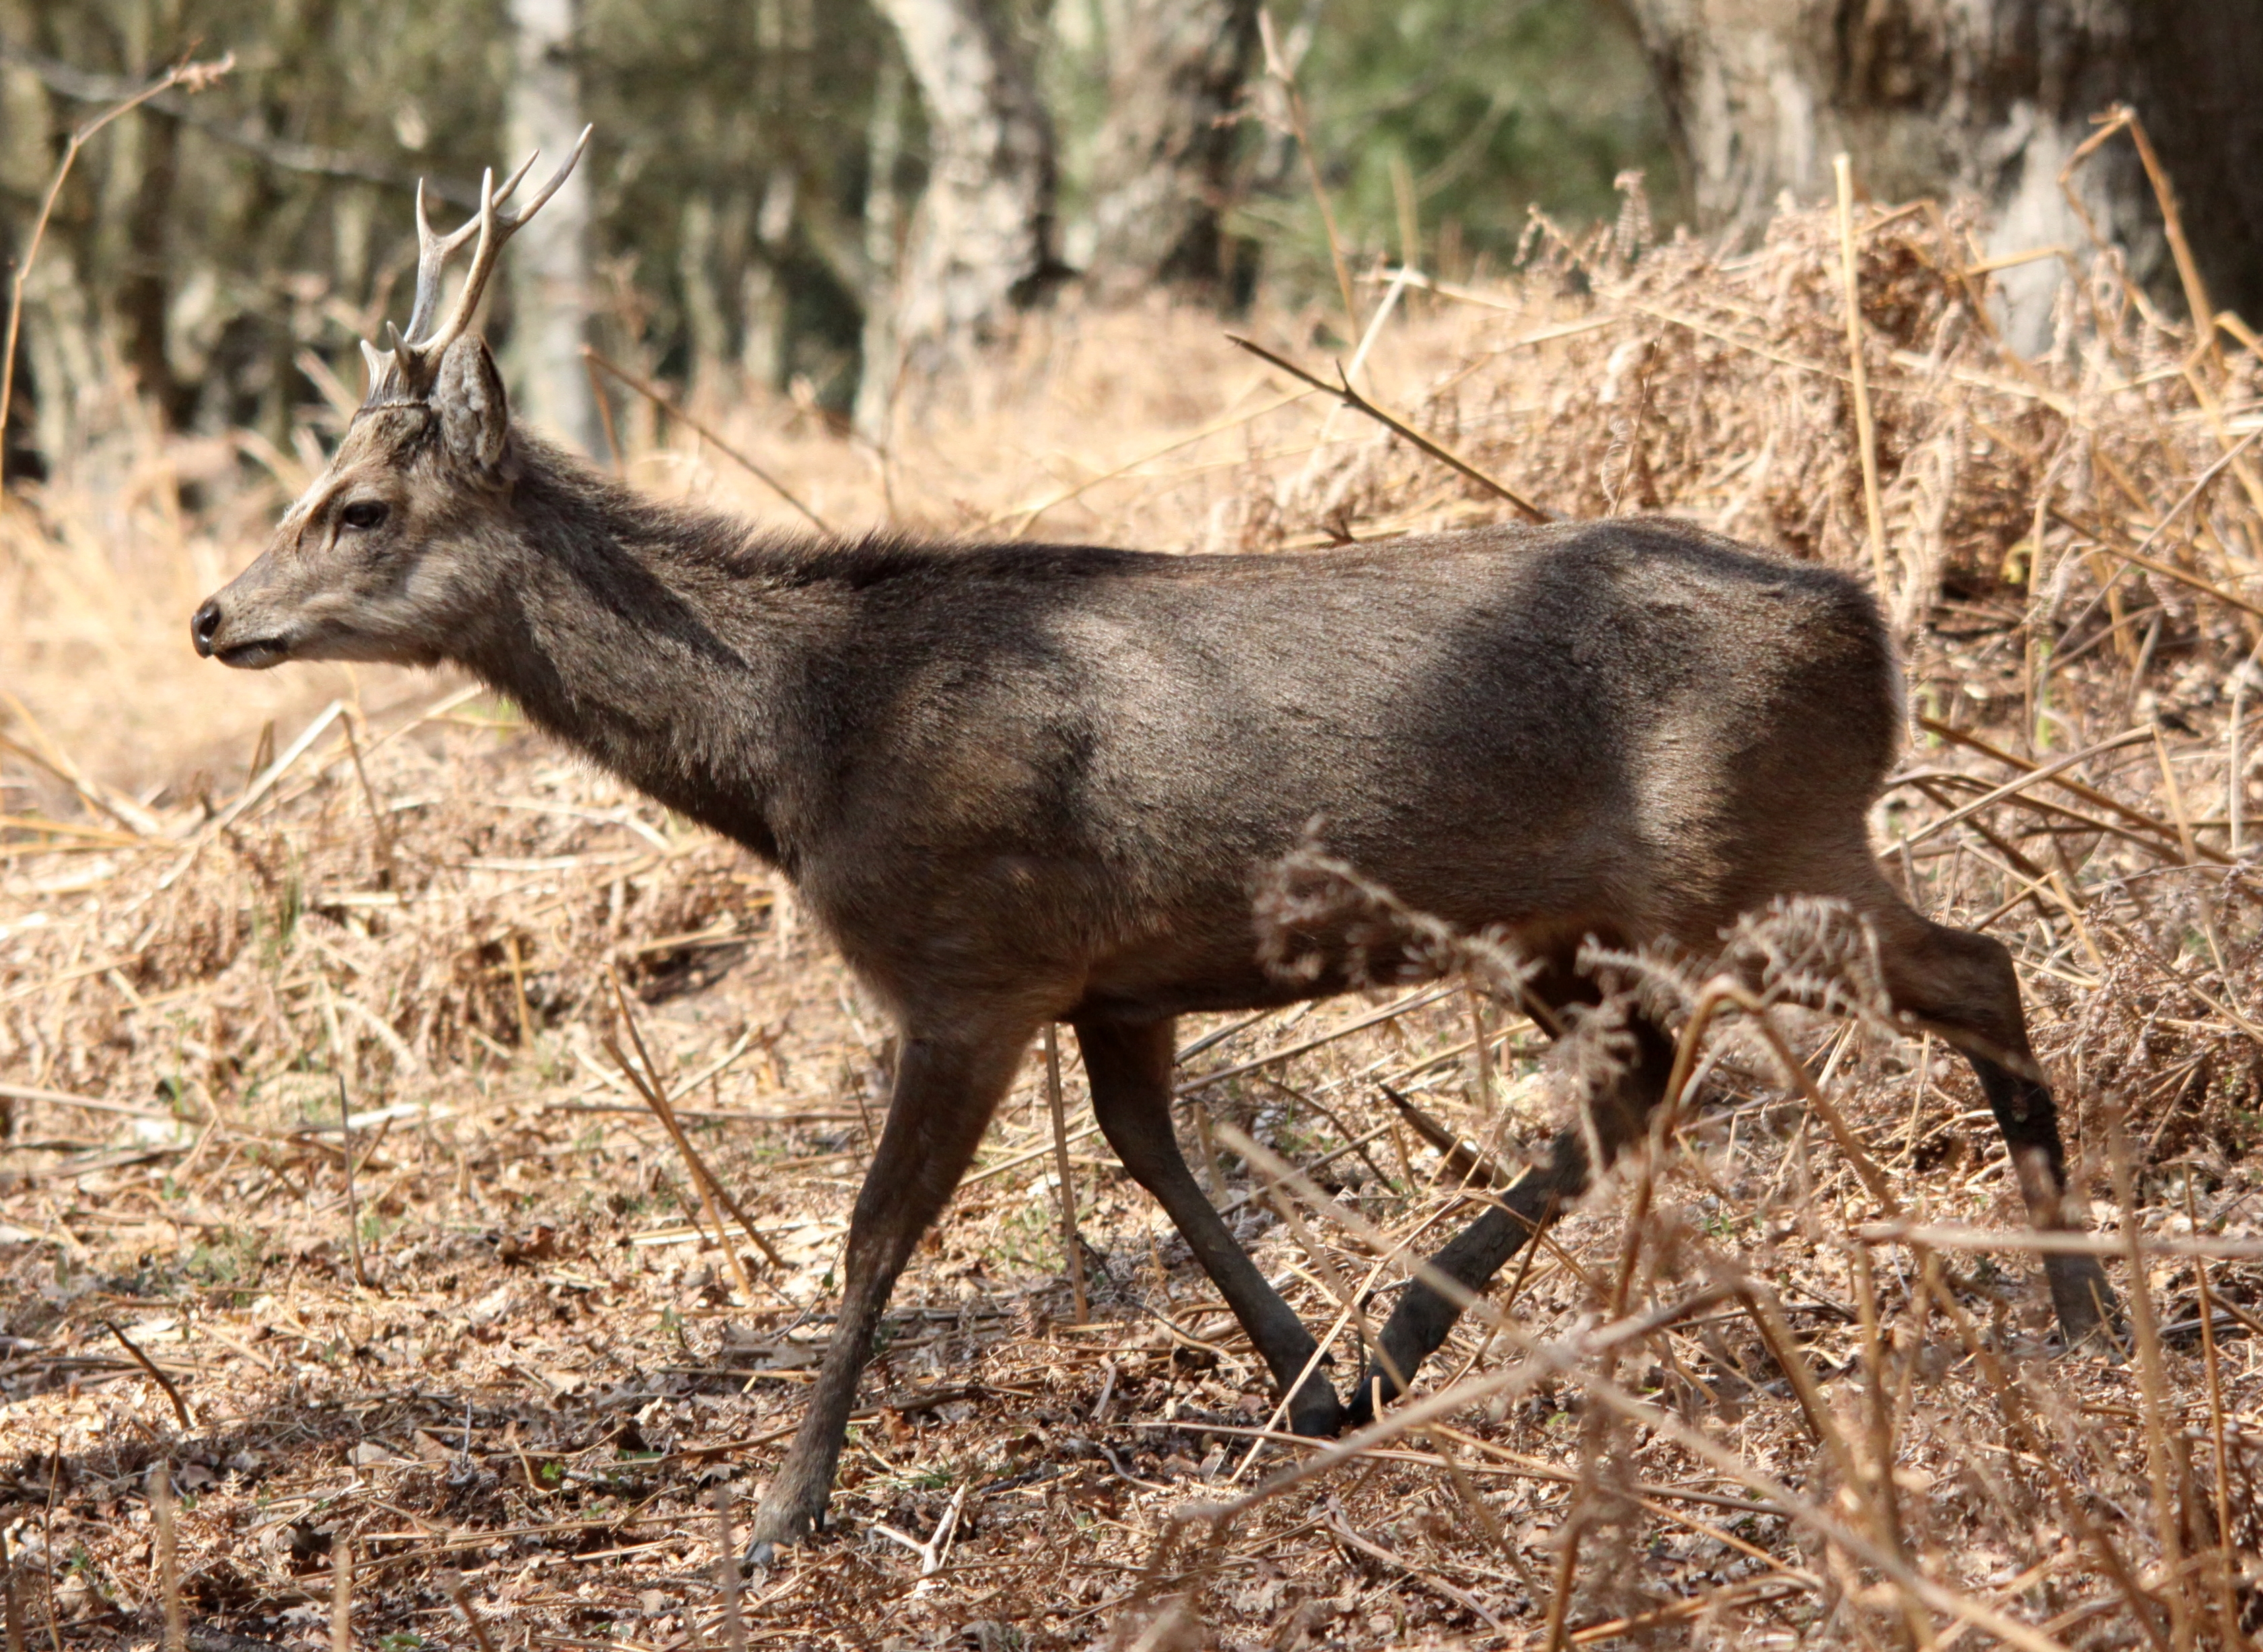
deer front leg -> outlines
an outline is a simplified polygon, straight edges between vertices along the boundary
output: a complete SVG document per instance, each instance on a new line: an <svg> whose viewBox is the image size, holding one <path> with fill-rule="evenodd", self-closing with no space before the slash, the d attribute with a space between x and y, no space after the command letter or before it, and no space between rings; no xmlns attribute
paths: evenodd
<svg viewBox="0 0 2263 1652"><path fill-rule="evenodd" d="M860 1375L893 1287L918 1241L939 1214L966 1169L1001 1096L1008 1089L1030 1032L1023 1026L1017 1035L978 1040L907 1033L903 1041L886 1122L854 1208L847 1247L842 1303L835 1333L810 1391L804 1419L754 1517L748 1560L767 1565L775 1545L798 1540L815 1529L825 1510Z"/></svg>

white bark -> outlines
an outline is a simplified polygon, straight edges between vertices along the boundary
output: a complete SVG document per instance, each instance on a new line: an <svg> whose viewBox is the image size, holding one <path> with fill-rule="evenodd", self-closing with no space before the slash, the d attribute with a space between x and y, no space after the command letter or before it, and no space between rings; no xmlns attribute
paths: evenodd
<svg viewBox="0 0 2263 1652"><path fill-rule="evenodd" d="M1010 19L1000 0L879 0L880 9L893 25L925 105L932 149L929 184L916 213L900 281L896 315L896 363L886 376L919 402L969 362L977 349L1005 335L1015 312L1038 300L1061 272L1054 250L1055 154L1052 127ZM888 366L867 360L866 372Z"/></svg>
<svg viewBox="0 0 2263 1652"><path fill-rule="evenodd" d="M2141 8L2172 0L1876 0L1859 7L1834 0L1629 0L1684 147L1700 221L1745 236L1757 230L1784 193L1808 203L1829 198L1833 153L1847 150L1869 191L1885 200L1969 190L1995 208L1994 252L2052 244L2083 250L2087 235L2057 183L2059 170L2090 130L2090 117L2120 98L2143 101L2146 83L2139 47ZM2157 267L2162 252L2142 178L2126 142L2110 146L2077 175L2086 206L2144 276ZM2014 344L2033 351L2047 342L2058 268L2048 261L2008 272L2004 283Z"/></svg>
<svg viewBox="0 0 2263 1652"><path fill-rule="evenodd" d="M1257 40L1255 0L1117 0L1105 8L1109 76L1109 109L1095 145L1092 216L1095 243L1087 280L1103 295L1121 295L1160 280L1213 288L1225 275L1219 219L1229 180L1237 131L1230 122L1253 62Z"/></svg>
<svg viewBox="0 0 2263 1652"><path fill-rule="evenodd" d="M868 273L860 355L862 365L853 418L857 430L870 439L884 439L900 364L897 351L895 308L899 293L900 214L895 173L901 158L906 73L900 56L888 51L880 63L867 138L868 173L864 212L864 261Z"/></svg>
<svg viewBox="0 0 2263 1652"><path fill-rule="evenodd" d="M510 265L513 308L511 337L505 364L517 412L557 438L587 453L599 453L604 436L582 354L593 304L589 257L592 205L587 158L515 238L504 261ZM579 9L575 0L510 0L516 55L508 109L512 164L534 148L544 152L536 177L569 153L583 125L575 49Z"/></svg>

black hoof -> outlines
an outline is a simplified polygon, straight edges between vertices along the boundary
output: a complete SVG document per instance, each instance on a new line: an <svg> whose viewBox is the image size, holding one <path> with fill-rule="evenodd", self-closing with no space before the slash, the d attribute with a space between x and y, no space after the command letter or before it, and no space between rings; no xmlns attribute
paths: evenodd
<svg viewBox="0 0 2263 1652"><path fill-rule="evenodd" d="M768 1571L777 1562L777 1546L770 1540L757 1540L750 1545L744 1555L742 1563L749 1570Z"/></svg>
<svg viewBox="0 0 2263 1652"><path fill-rule="evenodd" d="M1291 1431L1305 1438L1332 1438L1341 1433L1345 1425L1346 1413L1330 1383L1317 1371L1305 1382L1289 1409L1288 1422Z"/></svg>
<svg viewBox="0 0 2263 1652"><path fill-rule="evenodd" d="M1381 1372L1370 1369L1345 1410L1345 1427L1355 1430L1367 1425L1374 1421L1377 1413L1378 1399L1385 1403L1398 1397L1398 1390L1389 1378Z"/></svg>

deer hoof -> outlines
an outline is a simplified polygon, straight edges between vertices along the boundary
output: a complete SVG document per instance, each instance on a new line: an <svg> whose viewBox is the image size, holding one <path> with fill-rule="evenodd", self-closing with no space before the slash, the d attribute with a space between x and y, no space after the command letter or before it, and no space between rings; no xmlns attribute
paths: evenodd
<svg viewBox="0 0 2263 1652"><path fill-rule="evenodd" d="M1289 1412L1290 1429L1298 1435L1313 1438L1330 1438L1341 1433L1346 1424L1347 1415L1331 1386L1316 1374L1301 1388Z"/></svg>
<svg viewBox="0 0 2263 1652"><path fill-rule="evenodd" d="M2047 1260L2046 1272L2064 1339L2069 1352L2080 1349L2117 1359L2127 1345L2128 1335L2117 1297L2097 1258L2090 1256L2054 1256Z"/></svg>
<svg viewBox="0 0 2263 1652"><path fill-rule="evenodd" d="M801 1506L798 1499L766 1498L756 1511L743 1562L749 1568L768 1569L776 1564L778 1550L808 1540L816 1530L821 1515L821 1504L814 1510Z"/></svg>

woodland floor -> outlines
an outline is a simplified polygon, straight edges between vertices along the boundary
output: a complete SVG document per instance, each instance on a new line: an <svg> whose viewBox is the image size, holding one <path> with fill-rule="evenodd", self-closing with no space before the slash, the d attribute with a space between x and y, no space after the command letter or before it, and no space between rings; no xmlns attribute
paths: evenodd
<svg viewBox="0 0 2263 1652"><path fill-rule="evenodd" d="M155 1643L170 1543L192 1648L329 1647L350 1548L349 1644L365 1648L851 1647L1937 1646L2237 1646L2263 1624L2263 1206L2259 881L2224 801L2248 796L2237 684L2263 540L2250 496L2226 486L2187 547L2143 549L2223 448L2182 380L2143 375L2193 342L2117 310L2103 391L2079 349L2020 380L1956 306L1926 219L1905 213L1868 227L1891 561L1872 563L1833 346L1832 224L1790 220L1754 260L1589 245L1587 298L1549 279L1416 315L1375 395L1567 511L1661 507L1887 576L1923 724L1878 826L1925 909L2011 944L2111 1269L2138 1311L2126 1358L2061 1350L2002 1148L1969 1071L1933 1040L1788 1007L1770 1011L1845 1131L1811 1108L1747 1021L1724 1020L1674 1134L1583 1200L1433 1361L1421 1391L1466 1382L1465 1403L1297 1480L1263 1371L1169 1226L1092 1135L1072 1039L1062 1055L1088 1311L1081 1322L1066 1274L1042 1059L1034 1052L963 1191L895 1294L821 1540L734 1583L717 1556L777 1460L828 1328L838 1244L885 1099L886 1029L770 873L565 757L472 688L387 673L263 681L252 722L188 666L105 656L101 559L146 556L148 589L115 599L179 655L180 597L251 554L276 490L184 527L127 489L0 518L19 617L0 630L11 693L0 805L0 1512L25 1644L56 1648ZM1570 1116L1565 1064L1490 995L1454 981L1181 1029L1188 1151L1308 1324L1340 1327L1343 1281L1388 1304L1401 1264L1467 1216L1466 1170L1404 1122L1393 1090L1495 1165L1516 1165ZM947 527L1089 538L1265 550L1507 515L1498 498L1251 370L1161 386L1124 322L952 446L882 467L784 409L746 438L776 441L823 509L878 518L884 496L922 491ZM683 1156L624 1075L616 976L691 1142L783 1260L714 1237ZM638 440L643 481L727 496L740 483L669 432ZM1790 919L1762 935L1787 993L1841 967ZM1037 433L1133 402L1123 442L1066 460ZM1237 1130L1313 1175L1292 1225ZM2252 361L2204 383L2222 418L2263 417ZM2064 770L2090 797L2032 772L2134 725L2154 732Z"/></svg>

